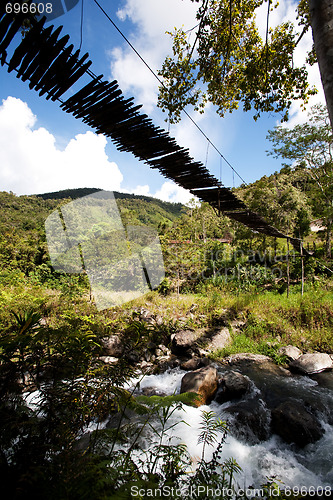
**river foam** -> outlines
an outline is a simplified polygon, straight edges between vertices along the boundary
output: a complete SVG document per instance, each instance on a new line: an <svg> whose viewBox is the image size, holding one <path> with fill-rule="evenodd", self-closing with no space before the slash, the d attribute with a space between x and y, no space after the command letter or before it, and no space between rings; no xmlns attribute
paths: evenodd
<svg viewBox="0 0 333 500"><path fill-rule="evenodd" d="M236 476L238 487L243 488L253 484L257 488L269 478L280 481L289 488L302 487L308 489L328 486L333 488L333 427L323 420L322 423L325 433L319 441L312 443L301 449L295 445L286 443L276 435L272 435L268 440L252 445L228 433L222 452L222 461L231 457L235 459L242 469L241 473ZM214 411L218 417L225 419L225 406L212 402L211 404L197 408L187 406L173 413L170 424L179 423L172 429L171 440L174 444L180 442L186 444L195 465L202 453L202 445L197 443L200 430L199 429L203 411ZM186 372L178 369L174 369L158 375L148 375L140 383L140 389L152 387L161 392L169 394L179 394L181 379ZM320 389L314 380L297 377L293 379L283 380L283 384L295 385L294 389L299 391L300 386L308 390L311 397L318 396ZM210 459L213 449L207 449L206 458ZM252 395L257 394L259 396L257 387L252 386ZM333 395L325 390L327 397L330 402Z"/></svg>

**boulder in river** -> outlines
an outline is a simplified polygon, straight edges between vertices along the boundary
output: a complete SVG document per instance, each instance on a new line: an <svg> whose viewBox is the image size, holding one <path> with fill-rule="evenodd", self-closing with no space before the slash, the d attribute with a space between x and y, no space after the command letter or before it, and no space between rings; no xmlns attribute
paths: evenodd
<svg viewBox="0 0 333 500"><path fill-rule="evenodd" d="M167 393L155 387L146 387L142 389L142 394L149 397L154 396L158 396L163 397L167 396Z"/></svg>
<svg viewBox="0 0 333 500"><path fill-rule="evenodd" d="M273 360L269 357L265 355L249 353L238 353L225 358L229 365L236 367L243 373L247 374L251 379L254 371L261 375L264 371L266 376L274 375L281 376L291 376L290 371L280 366L276 365Z"/></svg>
<svg viewBox="0 0 333 500"><path fill-rule="evenodd" d="M218 376L217 369L210 365L185 374L182 379L180 393L191 392L197 393L200 397L193 403L198 407L202 405L209 404L212 400L216 392L218 385Z"/></svg>
<svg viewBox="0 0 333 500"><path fill-rule="evenodd" d="M205 347L209 352L214 351L225 348L226 346L230 345L232 340L231 337L230 332L228 327L223 327L223 328L215 332L214 333L208 341Z"/></svg>
<svg viewBox="0 0 333 500"><path fill-rule="evenodd" d="M223 374L219 382L219 387L215 399L216 402L221 403L234 399L240 398L242 396L246 393L250 386L249 379L237 371L232 370L228 372Z"/></svg>
<svg viewBox="0 0 333 500"><path fill-rule="evenodd" d="M323 353L308 353L304 354L289 364L289 368L294 371L297 371L308 375L323 372L321 371L329 370L333 368L333 362L329 354Z"/></svg>
<svg viewBox="0 0 333 500"><path fill-rule="evenodd" d="M295 400L289 399L279 404L275 409L272 410L271 416L272 418L271 423L273 432L279 435L282 439L288 443L294 443L301 447L303 447L320 439L323 435L324 431L318 419L313 414L309 412L303 404Z"/></svg>
<svg viewBox="0 0 333 500"><path fill-rule="evenodd" d="M181 362L180 366L181 370L192 371L205 366L207 366L212 362L206 357L202 357L193 356L193 357L185 361Z"/></svg>
<svg viewBox="0 0 333 500"><path fill-rule="evenodd" d="M197 369L201 367L201 360L199 357L195 356L193 356L193 357L185 361L181 362L180 367L183 370L188 371L192 371Z"/></svg>
<svg viewBox="0 0 333 500"><path fill-rule="evenodd" d="M227 414L231 415L231 420L228 419L228 425L232 433L238 438L251 444L255 444L267 440L270 436L270 414L262 400L252 398L252 399L243 401L230 406L225 410Z"/></svg>

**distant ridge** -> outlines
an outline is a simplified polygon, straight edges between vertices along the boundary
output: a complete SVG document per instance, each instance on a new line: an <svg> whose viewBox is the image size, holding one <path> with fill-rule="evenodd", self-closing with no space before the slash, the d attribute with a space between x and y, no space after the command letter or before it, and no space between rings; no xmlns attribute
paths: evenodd
<svg viewBox="0 0 333 500"><path fill-rule="evenodd" d="M76 199L81 197L86 196L95 192L100 191L100 189L96 188L79 188L75 189L67 189L54 192L32 195L45 200L52 199L68 199L66 198Z"/></svg>
<svg viewBox="0 0 333 500"><path fill-rule="evenodd" d="M137 195L130 193L125 193L113 191L115 198L121 200L142 200L148 203L154 204L171 213L177 217L185 206L181 203L178 203L163 201L157 198L152 197L144 195ZM75 189L67 189L54 192L33 195L34 197L41 198L45 200L55 200L72 199L72 200L86 196L94 193L101 190L97 188L77 188Z"/></svg>

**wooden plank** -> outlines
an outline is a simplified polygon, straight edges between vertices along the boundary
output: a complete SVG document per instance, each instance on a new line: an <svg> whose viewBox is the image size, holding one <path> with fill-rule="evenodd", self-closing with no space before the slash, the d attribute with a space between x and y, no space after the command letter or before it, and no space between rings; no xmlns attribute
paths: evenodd
<svg viewBox="0 0 333 500"><path fill-rule="evenodd" d="M99 80L104 76L102 75L95 78L63 103L60 106L64 111L69 112L74 112L79 104L81 102L85 102L85 99L88 99L94 90L99 87L101 83ZM102 82L105 83L107 82Z"/></svg>
<svg viewBox="0 0 333 500"><path fill-rule="evenodd" d="M58 95L59 97L74 84L77 79L75 75L76 71L81 65L78 64L78 59L80 52L78 49L74 54L70 54L68 58L64 63L60 71L58 72L56 80L56 85L48 93L46 97L47 100L51 98L55 95ZM81 59L82 63L90 56L87 52ZM92 64L90 60L86 63L87 68ZM82 76L84 72L80 74Z"/></svg>
<svg viewBox="0 0 333 500"><path fill-rule="evenodd" d="M7 49L11 42L14 37L21 27L23 21L25 17L23 14L15 16L14 20L11 24L7 32L3 38L0 44L0 54L4 52Z"/></svg>
<svg viewBox="0 0 333 500"><path fill-rule="evenodd" d="M52 26L45 29L41 34L35 33L36 37L32 40L30 45L24 57L18 70L17 77L22 79L23 82L29 80L34 71L38 68L39 62L38 56L39 56L42 46L46 43L48 38L52 31Z"/></svg>
<svg viewBox="0 0 333 500"><path fill-rule="evenodd" d="M65 47L69 37L62 37L59 41L57 38L61 31L62 27L61 25L51 36L45 45L43 45L39 54L39 64L37 68L31 77L30 80L29 88L32 89L38 90L39 86L39 83L55 59Z"/></svg>
<svg viewBox="0 0 333 500"><path fill-rule="evenodd" d="M65 66L67 60L71 53L73 49L73 45L70 45L64 49L60 54L53 62L49 69L44 75L40 83L41 88L39 94L41 96L49 92L57 85L59 77Z"/></svg>
<svg viewBox="0 0 333 500"><path fill-rule="evenodd" d="M13 55L9 63L8 72L10 72L14 69L21 65L23 59L35 44L34 41L36 41L36 37L41 34L45 22L45 18L43 18L31 29L30 29L22 41L15 50Z"/></svg>
<svg viewBox="0 0 333 500"><path fill-rule="evenodd" d="M91 65L92 61L88 61L84 64L82 64L84 60L89 56L87 52L75 66L70 77L68 79L64 78L64 80L53 90L52 101L56 100L64 94L75 82L81 78L86 71ZM68 65L72 64L68 60Z"/></svg>

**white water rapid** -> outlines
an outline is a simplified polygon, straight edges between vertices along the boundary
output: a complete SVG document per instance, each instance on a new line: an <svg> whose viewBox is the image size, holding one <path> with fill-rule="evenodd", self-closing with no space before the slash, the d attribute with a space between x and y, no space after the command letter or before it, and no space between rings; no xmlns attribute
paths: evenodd
<svg viewBox="0 0 333 500"><path fill-rule="evenodd" d="M323 436L319 441L309 444L302 449L292 444L286 444L278 435L273 435L268 439L255 444L251 444L228 433L226 441L223 447L222 460L233 457L243 470L235 477L238 488L246 488L251 485L258 488L270 478L283 483L281 487L312 489L319 491L321 487L327 491L333 488L333 427L322 419L321 423L325 431ZM181 442L186 444L189 452L194 459L201 456L203 446L197 444L202 410L212 410L223 420L227 420L225 410L230 403L219 404L213 401L209 406L202 406L198 408L187 406L173 414L171 423L180 422L172 431L172 439L174 443ZM178 369L173 369L159 375L148 375L140 383L140 390L147 388L153 388L158 392L170 395L179 393L181 380L185 372ZM306 392L309 397L324 400L326 405L333 405L333 392L331 388L320 387L316 381L306 377L291 377L281 381L283 391L283 384L298 393ZM260 392L252 381L251 397L260 397ZM205 456L209 458L209 453Z"/></svg>

